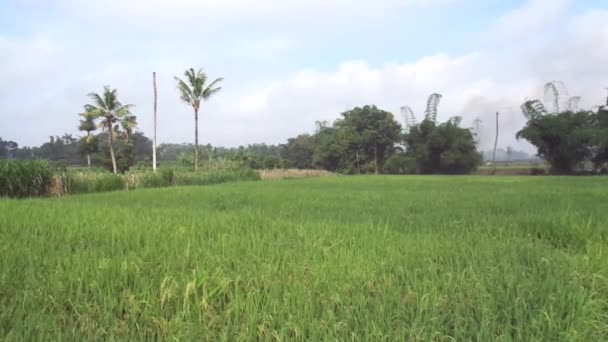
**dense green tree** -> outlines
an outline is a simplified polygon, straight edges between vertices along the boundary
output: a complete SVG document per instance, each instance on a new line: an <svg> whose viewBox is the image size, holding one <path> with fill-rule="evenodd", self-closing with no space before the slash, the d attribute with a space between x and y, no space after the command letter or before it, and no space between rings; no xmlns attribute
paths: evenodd
<svg viewBox="0 0 608 342"><path fill-rule="evenodd" d="M482 156L476 149L474 137L470 130L459 127L460 120L450 120L444 123L437 125L434 121L428 120L424 120L423 122L410 128L409 133L405 135L406 156L414 160L416 164L417 172L427 174L437 173L446 174L465 174L470 173L476 169L482 162Z"/></svg>
<svg viewBox="0 0 608 342"><path fill-rule="evenodd" d="M606 106L601 106L594 116L595 129L593 134L594 148L594 154L592 159L596 168L601 170L606 174L608 171L608 98Z"/></svg>
<svg viewBox="0 0 608 342"><path fill-rule="evenodd" d="M289 138L286 144L281 145L281 157L285 159L288 167L300 169L310 169L314 168L313 163L313 156L315 149L315 141L314 137L308 134L301 134L294 138Z"/></svg>
<svg viewBox="0 0 608 342"><path fill-rule="evenodd" d="M564 174L572 173L578 168L582 167L582 163L592 157L594 148L593 129L593 113L585 111L574 112L570 111L566 111L561 113L537 115L531 115L524 128L517 133L516 137L525 139L537 148L538 152L538 156L547 161L550 165L553 173Z"/></svg>
<svg viewBox="0 0 608 342"><path fill-rule="evenodd" d="M332 127L320 127L314 137L315 150L313 156L313 165L328 170L349 173L381 172L382 166L388 156L400 139L401 126L394 120L393 114L373 106L363 106L342 113L342 117L335 122Z"/></svg>
<svg viewBox="0 0 608 342"><path fill-rule="evenodd" d="M346 152L351 155L350 161L354 158L355 164L359 164L363 161L367 164L373 163L374 173L378 174L386 158L387 154L400 139L401 131L401 126L395 120L392 113L377 108L376 106L365 106L355 108L342 114L342 119L337 120L334 126L341 131L342 144Z"/></svg>
<svg viewBox="0 0 608 342"><path fill-rule="evenodd" d="M332 127L326 127L317 132L314 137L315 148L313 156L313 165L318 168L334 172L348 172L349 169L353 170L344 159L348 159L346 150L342 140L339 139L339 129Z"/></svg>
<svg viewBox="0 0 608 342"><path fill-rule="evenodd" d="M217 78L208 85L206 85L207 79L207 75L200 69L196 72L192 67L184 72L185 81L177 77L175 77L181 100L189 105L193 107L195 118L195 144L194 169L198 171L199 159L198 136L198 116L201 104L201 102L209 99L213 95L221 90L221 87L216 87L216 85L223 81L223 78Z"/></svg>

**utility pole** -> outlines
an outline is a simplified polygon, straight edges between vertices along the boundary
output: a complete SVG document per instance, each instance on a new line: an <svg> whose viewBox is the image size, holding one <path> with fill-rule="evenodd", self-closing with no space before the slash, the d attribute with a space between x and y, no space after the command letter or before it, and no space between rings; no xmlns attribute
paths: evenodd
<svg viewBox="0 0 608 342"><path fill-rule="evenodd" d="M491 175L495 175L496 171L496 153L498 140L499 134L499 112L496 112L496 134L494 147L493 154L492 168Z"/></svg>
<svg viewBox="0 0 608 342"><path fill-rule="evenodd" d="M156 74L157 73L153 72L153 80L154 102L154 122L153 143L153 172L156 173L157 165L157 154L156 150L157 140L157 91L156 78Z"/></svg>

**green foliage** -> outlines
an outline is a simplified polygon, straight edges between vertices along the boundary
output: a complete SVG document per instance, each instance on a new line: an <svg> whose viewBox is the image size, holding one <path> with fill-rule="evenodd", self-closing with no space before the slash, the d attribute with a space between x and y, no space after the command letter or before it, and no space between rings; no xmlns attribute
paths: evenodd
<svg viewBox="0 0 608 342"><path fill-rule="evenodd" d="M388 158L384 164L383 169L384 173L389 174L412 174L416 173L416 162L413 158L409 157L402 152L398 152L393 154Z"/></svg>
<svg viewBox="0 0 608 342"><path fill-rule="evenodd" d="M527 122L525 127L517 133L517 139L524 138L538 149L538 156L547 161L551 166L552 173L565 174L571 173L582 166L582 163L590 159L593 155L594 113L585 111L575 112L566 111L558 114L551 114L531 116Z"/></svg>
<svg viewBox="0 0 608 342"><path fill-rule="evenodd" d="M608 340L608 260L605 253L608 240L608 213L601 204L607 201L608 177L519 177L365 176L361 177L328 177L290 181L234 183L204 188L173 188L20 201L0 200L0 339L23 341L154 341L158 340L215 341L604 341Z"/></svg>
<svg viewBox="0 0 608 342"><path fill-rule="evenodd" d="M62 195L73 194L71 195L80 194L113 191L125 190L125 181L123 176L105 172L92 172L70 171L66 171L59 174L59 178L62 186Z"/></svg>
<svg viewBox="0 0 608 342"><path fill-rule="evenodd" d="M187 167L193 167L194 165L194 153L192 152L180 152L176 157L176 161L177 165Z"/></svg>
<svg viewBox="0 0 608 342"><path fill-rule="evenodd" d="M13 158L14 153L12 152L17 149L18 149L18 143L17 143L13 141L6 141L1 138L0 139L0 159L7 158Z"/></svg>
<svg viewBox="0 0 608 342"><path fill-rule="evenodd" d="M594 154L592 159L596 169L600 170L604 173L608 173L608 104L600 108L596 114L594 122L596 127L593 132Z"/></svg>
<svg viewBox="0 0 608 342"><path fill-rule="evenodd" d="M287 168L306 169L314 169L313 161L313 157L315 150L315 138L308 134L303 134L293 138L289 138L286 144L281 145L281 155L287 162Z"/></svg>
<svg viewBox="0 0 608 342"><path fill-rule="evenodd" d="M314 164L327 170L346 173L373 172L380 172L386 158L393 150L396 142L400 140L401 127L394 119L393 115L387 111L381 110L374 106L365 106L342 113L342 118L336 121L332 128L322 128L315 136L315 150L313 157Z"/></svg>
<svg viewBox="0 0 608 342"><path fill-rule="evenodd" d="M221 170L210 172L206 171L200 172L176 172L174 176L175 178L175 184L179 186L206 185L218 184L237 181L247 181L260 180L260 176L258 172L250 169L234 169L230 170Z"/></svg>
<svg viewBox="0 0 608 342"><path fill-rule="evenodd" d="M14 197L18 198L43 196L47 194L53 183L53 168L50 162L42 160L23 161L19 160L0 160L0 197Z"/></svg>
<svg viewBox="0 0 608 342"><path fill-rule="evenodd" d="M114 142L114 150L116 161L117 173L123 173L127 172L136 164L137 158L135 153L136 147L136 142L130 141L119 140ZM111 158L110 147L109 143L100 143L100 154L96 155L95 158L96 163L104 166L107 170L111 171L113 170L113 166ZM101 136L105 138L107 136L104 132Z"/></svg>
<svg viewBox="0 0 608 342"><path fill-rule="evenodd" d="M423 122L410 128L409 132L405 137L405 142L407 149L406 156L415 161L419 173L428 174L438 173L445 174L466 174L471 173L476 170L483 160L481 155L476 149L476 145L473 135L470 130L459 127L459 120L450 120L444 123L437 125L434 121L424 120Z"/></svg>
<svg viewBox="0 0 608 342"><path fill-rule="evenodd" d="M192 106L197 110L200 106L201 101L206 100L223 88L215 86L223 81L223 78L218 78L207 85L207 74L201 69L195 71L192 67L184 72L185 81L177 77L175 79L177 83L177 87L180 93L180 99L184 102Z"/></svg>

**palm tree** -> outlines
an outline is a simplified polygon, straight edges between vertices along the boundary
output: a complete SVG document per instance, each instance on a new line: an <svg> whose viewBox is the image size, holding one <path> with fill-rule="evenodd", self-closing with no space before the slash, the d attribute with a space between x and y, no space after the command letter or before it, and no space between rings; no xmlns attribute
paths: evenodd
<svg viewBox="0 0 608 342"><path fill-rule="evenodd" d="M78 127L80 131L88 132L85 141L88 146L93 140L93 136L91 134L91 132L95 131L97 128L95 124L95 112L86 111L79 114L82 118ZM90 148L87 146L86 150L87 152L87 165L89 169L91 166Z"/></svg>
<svg viewBox="0 0 608 342"><path fill-rule="evenodd" d="M217 78L207 86L205 85L207 81L207 75L200 68L197 72L192 68L185 70L184 75L187 81L187 82L177 77L175 77L181 100L190 105L194 109L195 119L195 151L194 166L195 170L198 170L199 151L198 142L198 115L200 107L202 101L208 100L212 95L220 91L222 87L215 87L219 82L223 81L223 78Z"/></svg>
<svg viewBox="0 0 608 342"><path fill-rule="evenodd" d="M136 116L134 115L128 114L121 119L120 124L124 132L126 142L129 142L130 135L137 126L138 125Z"/></svg>
<svg viewBox="0 0 608 342"><path fill-rule="evenodd" d="M93 100L94 104L89 104L84 107L89 112L94 113L95 118L101 118L100 127L108 131L110 153L114 173L117 174L117 168L114 150L115 124L124 117L130 115L130 109L134 105L124 105L118 101L116 88L111 90L109 86L105 86L103 94L91 93L87 95Z"/></svg>

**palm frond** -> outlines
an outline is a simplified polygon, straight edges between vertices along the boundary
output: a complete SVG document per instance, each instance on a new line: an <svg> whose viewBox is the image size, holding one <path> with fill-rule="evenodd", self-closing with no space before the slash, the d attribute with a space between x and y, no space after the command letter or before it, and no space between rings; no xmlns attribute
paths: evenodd
<svg viewBox="0 0 608 342"><path fill-rule="evenodd" d="M135 107L134 106L133 104L128 104L126 105L122 105L115 110L115 114L117 118L120 118L131 114L131 108Z"/></svg>
<svg viewBox="0 0 608 342"><path fill-rule="evenodd" d="M218 87L213 89L207 88L206 88L203 94L203 99L206 100L208 99L213 95L219 92L222 88L223 87Z"/></svg>
<svg viewBox="0 0 608 342"><path fill-rule="evenodd" d="M101 110L107 110L107 107L105 102L104 101L104 100L99 94L93 92L88 94L88 96L92 99L95 104L96 105L87 105L87 106Z"/></svg>
<svg viewBox="0 0 608 342"><path fill-rule="evenodd" d="M527 120L531 120L543 115L547 114L547 110L543 104L540 100L526 100L521 106L522 112Z"/></svg>
<svg viewBox="0 0 608 342"><path fill-rule="evenodd" d="M178 77L174 77L177 83L177 87L180 93L180 99L184 102L192 106L194 102L194 98L192 90L188 84L179 78Z"/></svg>
<svg viewBox="0 0 608 342"><path fill-rule="evenodd" d="M223 78L218 78L215 80L205 88L202 94L203 99L206 100L210 98L213 95L218 92L223 88L221 87L216 87L214 86L223 81Z"/></svg>

